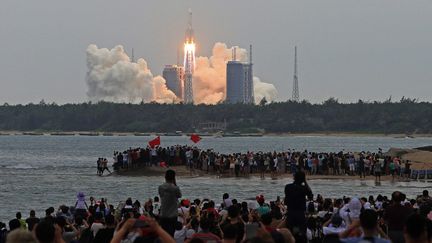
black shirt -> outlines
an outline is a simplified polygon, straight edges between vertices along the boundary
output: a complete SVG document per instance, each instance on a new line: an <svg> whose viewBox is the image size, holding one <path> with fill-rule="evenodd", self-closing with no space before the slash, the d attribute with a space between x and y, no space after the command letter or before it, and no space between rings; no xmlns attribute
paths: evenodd
<svg viewBox="0 0 432 243"><path fill-rule="evenodd" d="M312 192L308 186L304 186L292 183L293 184L287 184L285 188L285 205L287 205L287 210L290 211L306 211L306 196L312 197Z"/></svg>
<svg viewBox="0 0 432 243"><path fill-rule="evenodd" d="M93 243L108 243L112 240L115 228L105 228L104 229L100 229L97 233L93 241Z"/></svg>
<svg viewBox="0 0 432 243"><path fill-rule="evenodd" d="M26 219L26 222L28 226L28 230L31 231L32 231L34 226L41 221L40 220L40 219L36 217L30 217Z"/></svg>

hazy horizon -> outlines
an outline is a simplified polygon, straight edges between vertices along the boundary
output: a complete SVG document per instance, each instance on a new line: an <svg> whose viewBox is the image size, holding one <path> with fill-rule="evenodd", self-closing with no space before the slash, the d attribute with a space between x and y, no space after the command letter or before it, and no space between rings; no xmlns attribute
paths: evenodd
<svg viewBox="0 0 432 243"><path fill-rule="evenodd" d="M254 74L264 82L273 84L278 90L278 101L285 101L291 97L293 73L294 45L298 45L300 98L317 104L333 96L342 102L387 100L391 95L396 102L402 97L417 98L421 101L432 101L430 93L432 89L432 34L429 30L432 19L432 1L412 1L390 0L375 1L331 0L323 2L295 1L261 1L255 0L223 1L130 1L126 3L113 0L60 2L52 0L22 3L18 1L6 0L0 4L0 31L1 35L0 58L0 103L18 104L37 103L43 99L48 103L80 103L88 101L86 81L86 48L91 44L110 49L122 44L128 53L134 48L136 58L143 57L154 75L160 75L165 64L175 64L177 57L177 49L182 42L187 25L187 12L190 7L193 12L193 23L197 44L197 56L210 56L213 45L217 42L223 42L230 46L248 48L249 44L253 44Z"/></svg>

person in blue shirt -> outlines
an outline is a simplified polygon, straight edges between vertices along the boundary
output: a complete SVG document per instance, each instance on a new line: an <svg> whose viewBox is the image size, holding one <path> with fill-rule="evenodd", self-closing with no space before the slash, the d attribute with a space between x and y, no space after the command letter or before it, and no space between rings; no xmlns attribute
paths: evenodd
<svg viewBox="0 0 432 243"><path fill-rule="evenodd" d="M271 210L269 206L265 203L265 199L263 195L260 195L256 197L257 202L259 205L259 207L255 210L258 212L259 216L261 216L265 214L270 213Z"/></svg>

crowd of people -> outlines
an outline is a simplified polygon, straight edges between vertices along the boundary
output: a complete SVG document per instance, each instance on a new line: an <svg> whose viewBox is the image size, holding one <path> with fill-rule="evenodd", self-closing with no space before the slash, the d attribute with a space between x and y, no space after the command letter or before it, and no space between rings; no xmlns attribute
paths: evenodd
<svg viewBox="0 0 432 243"><path fill-rule="evenodd" d="M368 175L374 175L377 181L381 180L381 175L391 175L394 177L410 177L411 167L410 161L404 161L398 156L391 157L384 154L380 148L377 152L367 152L363 151L358 153L346 152L321 153L317 152L288 150L284 152L253 152L225 154L216 152L212 149L202 150L196 147L176 145L169 147L153 147L129 149L123 152L114 152L113 162L113 166L116 171L122 168L134 168L142 166L158 166L162 164L163 166L186 165L191 171L196 170L200 170L210 173L215 173L236 176L248 176L252 173L259 173L262 178L266 173L270 173L272 177L285 173L294 173L299 170L304 170L307 174L314 175L344 175L359 176L363 178Z"/></svg>
<svg viewBox="0 0 432 243"><path fill-rule="evenodd" d="M165 175L165 182L159 186L157 196L141 201L129 198L115 205L104 198L96 200L91 196L88 200L84 193L78 192L74 205L68 206L62 205L56 210L52 207L47 208L43 217L38 218L33 210L25 221L20 212L16 213L16 217L8 222L8 230L4 223L0 223L0 243L64 243L97 243L101 242L122 243L158 242L166 243L183 242L197 243L202 242L264 242L268 243L291 242L373 242L377 243L398 242L415 243L431 242L432 236L432 199L426 189L416 198L407 198L401 191L396 191L389 197L381 195L357 198L342 197L338 198L326 198L319 194L314 195L306 180L306 174L301 170L295 172L293 182L285 185L284 196L271 200L262 195L257 195L255 200L240 200L232 197L227 193L223 194L219 200L183 198L181 190L176 181L175 171L168 169Z"/></svg>

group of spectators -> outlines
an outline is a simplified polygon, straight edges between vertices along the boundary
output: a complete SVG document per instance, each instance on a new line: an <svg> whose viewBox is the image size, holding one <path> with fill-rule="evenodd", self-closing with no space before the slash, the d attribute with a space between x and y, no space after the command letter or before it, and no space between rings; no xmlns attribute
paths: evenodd
<svg viewBox="0 0 432 243"><path fill-rule="evenodd" d="M37 218L34 211L30 211L30 217L24 220L21 213L16 213L16 218L9 221L8 230L5 224L1 223L0 243L34 243L94 243L105 242L118 243L165 242L171 243L176 242L267 242L271 243L288 242L373 242L377 243L398 242L431 242L432 234L431 220L432 216L431 210L432 200L427 190L416 198L408 199L403 193L396 191L389 197L380 195L361 198L325 198L318 194L314 196L303 171L297 171L294 175L294 182L285 186L284 198L278 197L274 200L268 200L262 195L256 196L255 200L239 200L230 197L228 193L223 194L220 200L200 199L191 200L183 197L180 188L177 184L174 170L168 169L165 175L165 181L158 189L158 196L142 202L129 198L115 206L103 198L97 201L91 196L88 201L83 192L77 193L77 200L73 206L62 205L56 210L52 207L48 208L43 218Z"/></svg>
<svg viewBox="0 0 432 243"><path fill-rule="evenodd" d="M109 170L108 165L108 160L105 158L98 158L97 163L97 175L102 176L105 170L107 170L110 174L113 173Z"/></svg>
<svg viewBox="0 0 432 243"><path fill-rule="evenodd" d="M370 175L374 175L376 180L380 180L381 175L391 175L394 177L409 177L411 170L409 161L404 161L398 156L393 157L384 155L380 149L375 153L363 151L359 153L345 152L324 153L310 152L306 150L302 152L289 150L285 152L253 152L225 154L216 152L212 149L202 150L195 147L177 145L169 147L139 148L133 149L131 148L123 152L114 152L114 169L117 170L121 168L133 168L143 166L158 166L162 164L164 166L185 165L192 170L200 170L210 173L225 174L233 176L247 176L252 173L259 173L262 178L267 173L271 173L272 177L282 173L294 173L299 170L304 170L307 174L314 175L356 175L362 177Z"/></svg>

